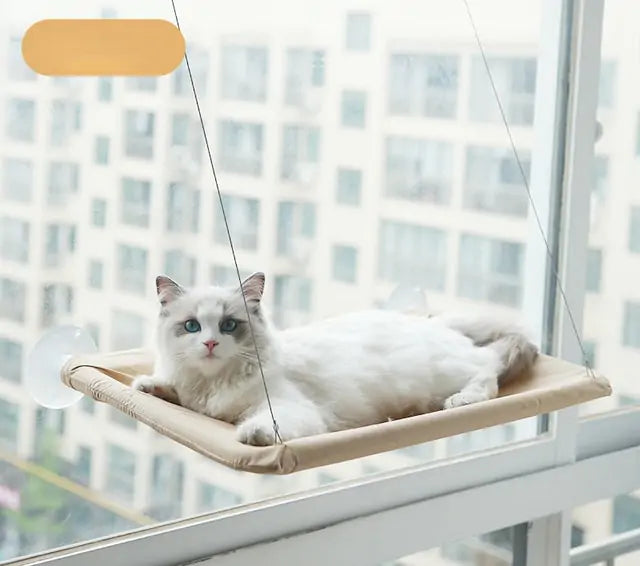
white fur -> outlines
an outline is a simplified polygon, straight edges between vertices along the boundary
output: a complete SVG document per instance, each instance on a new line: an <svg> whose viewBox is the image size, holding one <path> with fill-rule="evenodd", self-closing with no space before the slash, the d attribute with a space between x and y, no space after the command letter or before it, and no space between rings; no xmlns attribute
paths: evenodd
<svg viewBox="0 0 640 566"><path fill-rule="evenodd" d="M274 414L283 440L371 424L443 408L452 408L493 398L497 395L499 377L505 369L505 351L493 345L501 336L521 331L502 322L493 329L490 318L470 318L471 332L464 328L464 318L426 317L384 310L351 313L298 328L278 331L271 327L259 303L263 288L250 278L242 285L254 284L248 305L253 311L252 321ZM219 331L218 325L226 304L244 308L239 290L214 288L188 291L176 286L179 291L165 303L169 315L160 318L158 328L158 354L154 376L140 376L134 383L134 388L157 394L154 388L174 388L181 404L191 409L237 425L238 440L246 443L264 445L274 443L275 433L251 339L239 343ZM190 316L201 321L202 332L175 337L174 329ZM213 358L206 357L207 350L202 341L218 339ZM478 347L474 342L492 342Z"/></svg>

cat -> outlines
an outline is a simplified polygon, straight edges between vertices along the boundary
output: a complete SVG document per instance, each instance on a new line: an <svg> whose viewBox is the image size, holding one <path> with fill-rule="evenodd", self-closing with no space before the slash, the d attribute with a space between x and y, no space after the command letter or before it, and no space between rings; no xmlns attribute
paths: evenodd
<svg viewBox="0 0 640 566"><path fill-rule="evenodd" d="M388 310L372 310L345 314L297 328L280 331L273 327L262 304L266 276L258 271L234 287L185 288L164 275L155 278L160 307L157 328L157 355L153 375L136 377L131 387L235 425L237 438L242 443L261 446L302 437L378 423L430 411L457 407L496 398L500 386L529 371L539 352L519 325L495 315L439 314L428 317ZM279 432L276 436L256 355L254 337Z"/></svg>

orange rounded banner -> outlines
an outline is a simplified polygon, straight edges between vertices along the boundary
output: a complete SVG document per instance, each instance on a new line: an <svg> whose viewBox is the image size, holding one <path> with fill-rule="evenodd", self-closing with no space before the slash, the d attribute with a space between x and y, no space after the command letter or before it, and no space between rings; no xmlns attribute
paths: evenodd
<svg viewBox="0 0 640 566"><path fill-rule="evenodd" d="M24 59L28 66L39 74L51 76L155 76L169 74L179 65L185 54L185 40L179 29L169 21L160 19L49 19L36 22L26 32L22 41L22 51Z"/></svg>

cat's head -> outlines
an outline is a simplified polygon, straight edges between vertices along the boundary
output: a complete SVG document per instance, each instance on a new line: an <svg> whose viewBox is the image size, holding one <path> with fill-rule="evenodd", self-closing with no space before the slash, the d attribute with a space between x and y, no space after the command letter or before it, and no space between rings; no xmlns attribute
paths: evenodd
<svg viewBox="0 0 640 566"><path fill-rule="evenodd" d="M157 276L156 281L157 294L161 307L158 323L158 344L162 355L174 360L181 366L199 370L206 374L214 374L233 361L256 361L255 348L247 314L248 307L257 344L264 344L268 333L267 323L261 309L261 301L264 289L265 278L263 273L254 273L236 287L210 287L198 289L186 289L166 276Z"/></svg>

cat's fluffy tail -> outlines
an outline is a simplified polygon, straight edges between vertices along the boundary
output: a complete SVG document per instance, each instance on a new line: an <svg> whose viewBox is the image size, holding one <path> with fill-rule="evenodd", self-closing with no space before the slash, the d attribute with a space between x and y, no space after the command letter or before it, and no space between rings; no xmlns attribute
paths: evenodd
<svg viewBox="0 0 640 566"><path fill-rule="evenodd" d="M502 386L529 372L539 353L537 346L531 341L524 326L511 318L498 313L469 314L465 313L447 313L436 316L448 326L467 336L478 346L492 348L499 353L503 365L498 378L498 384Z"/></svg>

